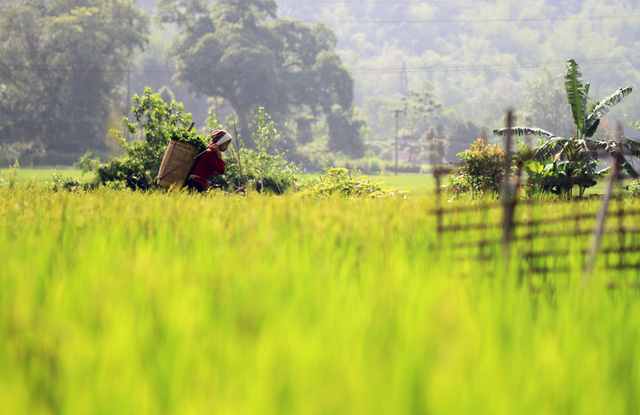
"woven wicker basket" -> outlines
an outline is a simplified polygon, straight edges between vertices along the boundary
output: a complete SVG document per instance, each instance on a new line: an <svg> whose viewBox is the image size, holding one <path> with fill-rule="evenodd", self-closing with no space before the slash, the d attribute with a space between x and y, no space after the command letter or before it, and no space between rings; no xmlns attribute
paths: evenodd
<svg viewBox="0 0 640 415"><path fill-rule="evenodd" d="M196 161L197 150L193 145L179 141L171 140L166 150L162 160L157 179L157 183L159 187L166 189L173 187L177 187L179 189L183 187Z"/></svg>

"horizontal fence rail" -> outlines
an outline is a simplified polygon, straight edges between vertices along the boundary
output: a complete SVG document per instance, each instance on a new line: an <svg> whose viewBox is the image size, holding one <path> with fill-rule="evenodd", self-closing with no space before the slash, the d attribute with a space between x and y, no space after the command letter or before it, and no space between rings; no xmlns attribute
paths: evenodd
<svg viewBox="0 0 640 415"><path fill-rule="evenodd" d="M436 186L436 206L431 212L436 217L436 231L438 235L438 248L448 258L458 262L503 260L522 276L546 275L566 272L579 266L583 273L583 283L588 281L595 267L602 270L640 270L640 209L627 206L622 194L622 176L620 168L623 156L633 157L638 155L619 152L613 156L605 193L594 197L561 198L551 203L542 201L519 201L518 196L523 187L520 168L514 176L506 175L499 201L494 203L474 203L467 205L453 205L447 201L442 190L442 179L452 170L436 165L433 170ZM512 115L507 113L508 127L505 142L507 159L510 164ZM566 213L554 214L546 210L564 210ZM505 166L505 171L511 171L511 164Z"/></svg>

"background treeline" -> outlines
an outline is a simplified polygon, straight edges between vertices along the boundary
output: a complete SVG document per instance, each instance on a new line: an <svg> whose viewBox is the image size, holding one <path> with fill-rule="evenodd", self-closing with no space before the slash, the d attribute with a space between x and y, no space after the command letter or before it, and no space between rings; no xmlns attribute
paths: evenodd
<svg viewBox="0 0 640 415"><path fill-rule="evenodd" d="M120 128L119 121L131 105L131 98L149 86L169 102L172 98L183 103L201 129L210 113L215 113L228 129L235 120L250 143L253 108L248 102L243 110L219 89L204 87L185 71L187 62L194 69L195 45L207 30L215 38L221 33L219 21L205 30L199 24L227 8L243 10L262 10L256 21L271 28L274 20L298 19L297 24L281 25L298 34L321 26L326 45L317 50L309 67L299 70L316 70L315 78L345 70L350 76L332 84L317 85L307 91L264 83L270 90L259 91L261 82L251 87L258 101L277 95L292 95L289 101L253 104L265 106L278 126L279 136L274 149L286 152L288 158L313 169L349 162L369 170L388 169L394 162L396 127L400 142L401 168L417 170L416 166L429 163L438 149L448 162L477 138L485 135L494 140L488 132L501 125L505 108L515 108L519 121L571 137L573 125L562 87L565 60L572 58L579 62L586 79L592 82L591 97L596 101L620 85L637 86L640 75L640 34L638 1L607 0L565 1L558 0L508 1L411 1L405 0L319 1L219 0L213 6L196 0L165 2L165 14L156 0L143 0L135 4L151 16L147 26L141 25L135 36L131 35L122 55L109 61L119 63L107 70L107 63L93 62L119 81L109 93L115 105L91 112L96 106L83 99L79 106L58 109L53 119L68 123L73 119L97 130L76 141L54 146L64 154L83 153L88 149L109 153L109 141L103 141L109 128ZM45 115L35 115L15 126L11 138L7 126L0 133L4 152L37 152L40 147L26 145L37 132L29 132L25 125L36 124L42 129ZM640 120L640 95L634 93L609 116L626 124L625 118ZM261 38L259 31L242 30L232 25L224 30L238 35L238 42ZM296 74L284 63L270 76L266 66L262 70L270 78L289 79ZM38 86L37 77L52 75L50 66L39 72L25 72L25 85ZM322 71L316 63L322 49L340 60L326 59L335 71ZM124 1L90 0L102 10L123 7ZM297 50L291 48L272 53L283 60L309 48L302 43ZM166 13L167 8L180 11L191 10L192 22ZM108 101L106 92L86 90L86 94ZM138 12L121 10L119 15L138 16ZM61 105L48 104L39 114ZM351 87L351 97L338 95ZM326 92L322 101L310 99ZM112 36L105 30L98 39ZM225 88L216 78L214 87ZM0 63L0 85L4 83ZM33 109L13 109L19 113ZM147 18L140 14L136 22ZM79 101L72 97L62 101ZM5 119L11 116L3 109Z"/></svg>
<svg viewBox="0 0 640 415"><path fill-rule="evenodd" d="M592 83L592 96L597 99L620 85L637 85L640 78L640 34L638 1L608 0L574 0L402 1L309 1L297 2L280 0L281 13L307 21L323 21L337 33L340 51L356 79L356 104L364 109L369 126L384 132L386 136L392 135L392 114L388 111L379 111L381 97L387 97L419 88L425 80L433 84L433 92L446 108L453 109L456 118L470 121L479 126L494 126L508 106L515 108L521 117L546 111L556 113L552 99L543 99L554 90L562 95L561 80L565 61L571 57L580 63L585 75ZM640 96L632 96L617 112L638 118ZM558 131L554 126L546 126L551 130Z"/></svg>

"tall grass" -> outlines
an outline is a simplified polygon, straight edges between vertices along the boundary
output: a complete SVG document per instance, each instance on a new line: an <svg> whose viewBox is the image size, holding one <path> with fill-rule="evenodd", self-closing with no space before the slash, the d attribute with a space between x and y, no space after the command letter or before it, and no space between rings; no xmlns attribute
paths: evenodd
<svg viewBox="0 0 640 415"><path fill-rule="evenodd" d="M424 198L405 200L306 200L295 197L167 195L104 191L89 194L55 193L19 187L12 190L0 187L0 408L7 414L162 414L479 413L503 414L578 413L634 414L640 412L640 300L638 291L625 285L614 291L606 290L608 275L599 271L585 288L571 272L532 290L530 284L503 273L502 263L462 263L438 254L431 200Z"/></svg>

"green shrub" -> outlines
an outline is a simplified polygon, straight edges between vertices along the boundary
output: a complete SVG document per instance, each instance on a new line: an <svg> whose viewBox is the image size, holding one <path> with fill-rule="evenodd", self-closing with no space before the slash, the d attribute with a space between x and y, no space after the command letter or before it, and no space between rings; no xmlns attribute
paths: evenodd
<svg viewBox="0 0 640 415"><path fill-rule="evenodd" d="M349 170L345 168L328 168L324 170L328 173L316 179L309 180L308 182L300 186L299 189L304 196L319 197L327 197L333 195L339 195L347 197L361 197L384 198L394 196L405 196L403 190L386 190L382 188L380 183L371 182L366 176L353 176Z"/></svg>
<svg viewBox="0 0 640 415"><path fill-rule="evenodd" d="M232 157L227 163L226 171L224 177L217 175L211 179L212 186L220 188L227 191L238 191L253 190L281 194L295 186L295 178L299 171L295 165L288 162L278 155L268 155L260 159L259 154L249 149L243 148ZM242 161L238 163L238 156ZM262 171L260 162L262 161Z"/></svg>
<svg viewBox="0 0 640 415"><path fill-rule="evenodd" d="M639 198L640 196L640 179L635 179L625 186L622 188L624 189L626 194L634 198Z"/></svg>
<svg viewBox="0 0 640 415"><path fill-rule="evenodd" d="M505 152L496 145L489 145L482 139L477 139L468 150L458 154L462 159L464 164L450 180L447 186L447 190L455 194L466 193L471 192L474 196L479 194L491 193L495 194L499 193L504 175Z"/></svg>
<svg viewBox="0 0 640 415"><path fill-rule="evenodd" d="M295 164L286 161L282 155L271 147L277 135L277 131L273 122L262 106L256 115L255 122L257 128L253 138L256 145L256 151L244 148L241 140L236 140L236 145L242 148L230 152L224 177L216 176L211 181L213 185L228 191L244 191L249 189L264 192L281 194L295 186L295 178L299 171Z"/></svg>
<svg viewBox="0 0 640 415"><path fill-rule="evenodd" d="M52 173L52 183L51 188L54 192L58 192L64 190L73 192L83 190L88 190L91 188L90 184L83 184L79 179L72 177L63 176L55 170Z"/></svg>
<svg viewBox="0 0 640 415"><path fill-rule="evenodd" d="M95 171L98 183L102 185L110 183L123 183L129 188L134 190L139 189L143 190L156 188L155 180L167 146L171 140L183 141L193 145L200 151L206 148L207 142L206 137L198 135L195 130L186 131L191 122L191 114L184 112L184 106L173 101L167 105L158 94L153 93L152 89L146 87L143 96L134 96L132 112L136 122L132 122L124 117L123 124L126 130L133 136L141 136L129 143L120 131L112 130L112 134L125 151L125 155L113 158L106 163L102 163L97 159L92 158L90 152L80 159L79 163L83 171Z"/></svg>
<svg viewBox="0 0 640 415"><path fill-rule="evenodd" d="M183 104L166 104L158 94L154 94L150 88L146 88L143 97L134 96L134 105L132 111L138 123L133 123L126 118L123 121L125 128L133 135L140 133L141 139L128 143L119 131L112 132L125 150L125 155L111 159L107 163L103 163L87 154L79 162L83 171L95 171L98 183L102 185L110 184L119 187L123 185L132 190L140 189L144 190L157 188L155 181L166 147L171 140L186 142L196 147L198 152L206 150L209 140L208 136L198 135L195 130L187 131L192 115L185 113ZM236 139L234 150L230 150L225 158L227 165L225 176L217 175L211 179L211 186L229 191L243 191L250 189L280 194L293 187L298 170L294 164L288 162L277 152L269 150L277 132L269 116L261 108L256 117L257 131L253 139L257 144L257 151L243 148L242 140ZM216 129L222 128L214 115L210 114L207 124L207 128Z"/></svg>

